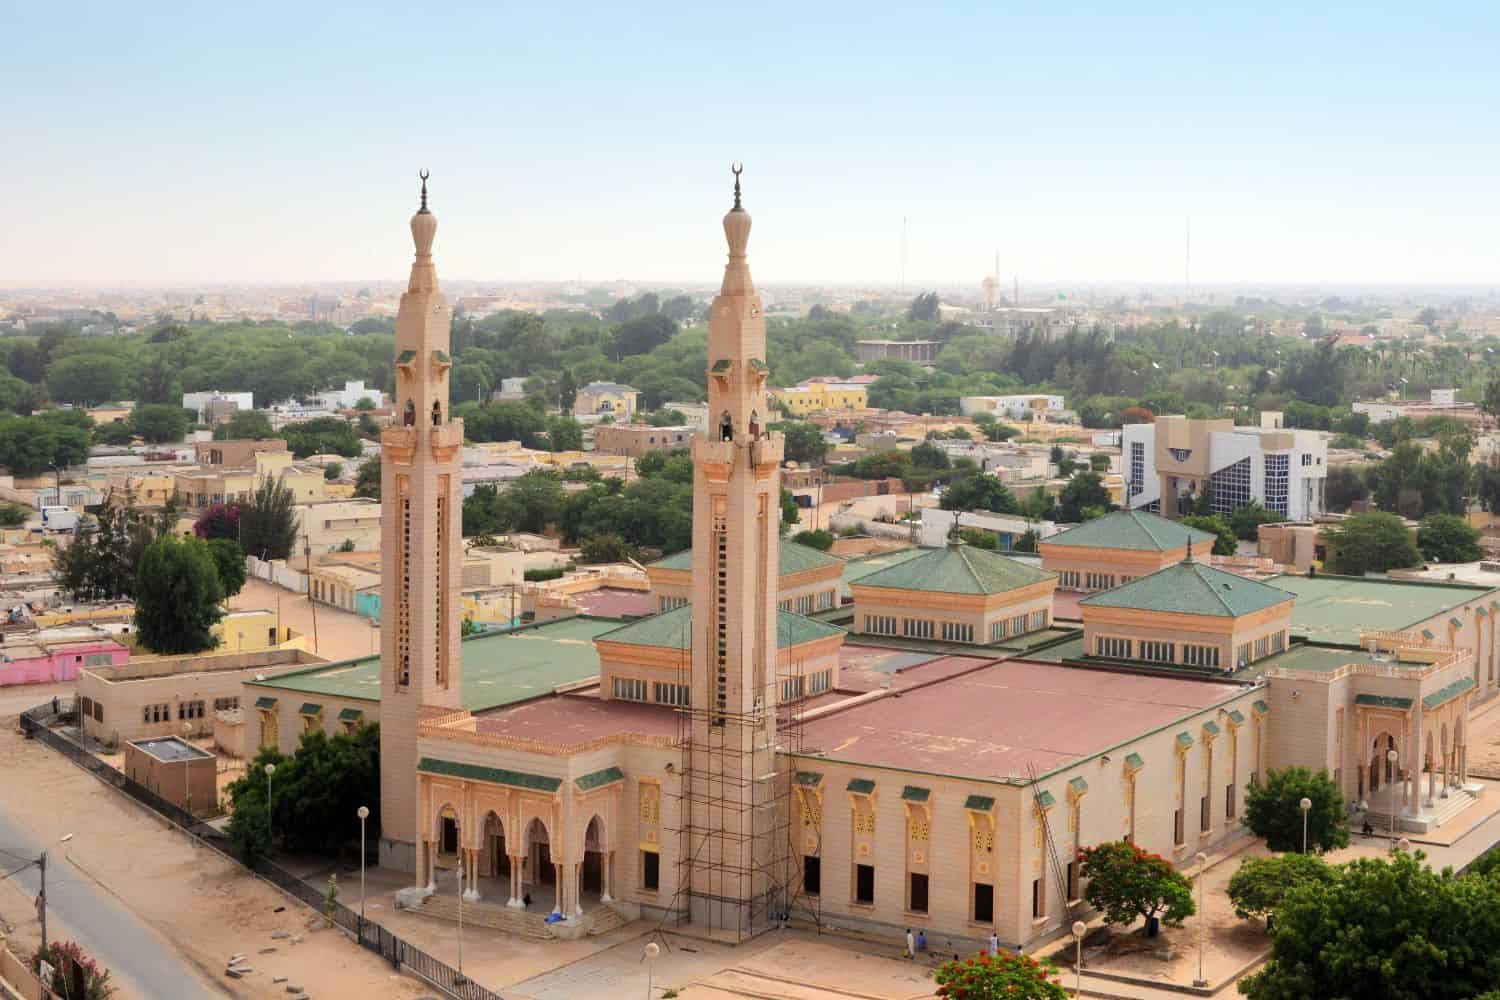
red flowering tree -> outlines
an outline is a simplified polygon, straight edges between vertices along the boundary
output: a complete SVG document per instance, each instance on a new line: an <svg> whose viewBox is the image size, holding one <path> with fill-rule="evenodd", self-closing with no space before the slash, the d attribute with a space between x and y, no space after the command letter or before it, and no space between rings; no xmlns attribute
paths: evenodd
<svg viewBox="0 0 1500 1000"><path fill-rule="evenodd" d="M225 504L219 503L206 508L194 523L194 533L199 539L210 540L218 538L239 539L239 527L240 509L237 504Z"/></svg>
<svg viewBox="0 0 1500 1000"><path fill-rule="evenodd" d="M55 996L87 1000L108 1000L115 995L110 972L97 965L75 942L55 942L48 946L41 946L32 958L32 970L43 979L43 983ZM50 971L44 976L43 962Z"/></svg>
<svg viewBox="0 0 1500 1000"><path fill-rule="evenodd" d="M941 965L935 974L935 981L938 985L937 996L954 1000L1067 1000L1068 992L1060 985L1055 968L1027 956L1003 952L996 956L982 954L966 960L958 960Z"/></svg>
<svg viewBox="0 0 1500 1000"><path fill-rule="evenodd" d="M1168 926L1178 926L1195 912L1191 882L1168 861L1126 840L1120 840L1086 848L1080 852L1081 874L1088 882L1085 898L1090 905L1104 914L1106 923L1128 925L1140 917L1149 921L1155 917Z"/></svg>

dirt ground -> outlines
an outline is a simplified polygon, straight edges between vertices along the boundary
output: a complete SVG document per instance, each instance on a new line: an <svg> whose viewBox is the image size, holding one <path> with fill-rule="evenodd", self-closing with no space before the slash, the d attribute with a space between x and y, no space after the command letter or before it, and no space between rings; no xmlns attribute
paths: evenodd
<svg viewBox="0 0 1500 1000"><path fill-rule="evenodd" d="M0 810L43 840L55 843L66 833L74 834L55 876L91 879L107 889L171 942L194 964L240 998L286 997L285 984L272 984L272 976L286 976L315 997L416 998L432 994L414 979L395 974L381 958L361 949L339 931L322 929L307 909L203 846L192 846L184 836L45 746L16 735L12 716L0 728L0 771L14 779L0 782ZM0 893L0 916L14 925L13 947L19 954L34 949L39 935L28 897L10 887ZM256 971L242 980L229 980L222 975L228 957L243 951ZM271 939L276 930L305 936L300 944ZM55 938L67 927L54 915L48 932ZM121 1000L152 1000L125 996Z"/></svg>
<svg viewBox="0 0 1500 1000"><path fill-rule="evenodd" d="M339 660L379 653L379 630L371 626L369 619L319 603L316 607L316 647L309 643L308 649L329 660ZM310 637L314 636L314 606L305 595L298 595L262 580L250 578L244 587L229 603L232 610L266 610L280 613L282 624Z"/></svg>

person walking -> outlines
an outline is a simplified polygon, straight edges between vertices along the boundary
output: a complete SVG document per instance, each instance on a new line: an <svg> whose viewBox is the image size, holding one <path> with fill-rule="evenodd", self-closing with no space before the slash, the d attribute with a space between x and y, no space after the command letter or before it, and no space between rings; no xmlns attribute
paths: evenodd
<svg viewBox="0 0 1500 1000"><path fill-rule="evenodd" d="M905 957L909 960L914 958L916 947L914 934L911 928L907 928L905 934L906 949L905 950Z"/></svg>
<svg viewBox="0 0 1500 1000"><path fill-rule="evenodd" d="M992 957L997 957L999 950L999 943L997 934L993 930L988 943L988 954Z"/></svg>

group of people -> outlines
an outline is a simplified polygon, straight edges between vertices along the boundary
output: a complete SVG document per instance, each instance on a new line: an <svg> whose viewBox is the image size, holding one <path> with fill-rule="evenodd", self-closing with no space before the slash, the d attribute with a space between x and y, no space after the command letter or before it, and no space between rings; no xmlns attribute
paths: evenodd
<svg viewBox="0 0 1500 1000"><path fill-rule="evenodd" d="M919 954L925 954L928 950L924 931L919 929L914 933L911 928L907 928L905 934L906 947L904 957L911 961ZM986 953L993 957L998 956L1000 945L997 934L992 932L986 945ZM947 949L952 951L953 960L958 961L960 956L957 950L953 949L952 942L948 940Z"/></svg>

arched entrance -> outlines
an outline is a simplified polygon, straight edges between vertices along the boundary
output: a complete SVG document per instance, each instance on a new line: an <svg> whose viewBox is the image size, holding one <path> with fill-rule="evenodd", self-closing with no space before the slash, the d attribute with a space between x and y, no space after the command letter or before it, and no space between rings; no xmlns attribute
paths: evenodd
<svg viewBox="0 0 1500 1000"><path fill-rule="evenodd" d="M1371 807L1377 812L1392 813L1399 812L1403 805L1403 787L1398 746L1395 736L1386 730L1380 733L1372 740L1369 763L1369 795ZM1396 760L1391 759L1394 750L1398 755Z"/></svg>
<svg viewBox="0 0 1500 1000"><path fill-rule="evenodd" d="M586 829L581 880L581 888L584 893L604 894L604 869L606 862L606 853L604 845L604 831L602 822L599 816L595 815L590 820Z"/></svg>
<svg viewBox="0 0 1500 1000"><path fill-rule="evenodd" d="M483 825L482 844L482 856L484 860L484 875L495 877L508 878L510 874L510 861L506 849L506 842L503 822L495 812L491 811L486 814Z"/></svg>
<svg viewBox="0 0 1500 1000"><path fill-rule="evenodd" d="M551 854L549 832L539 818L534 818L526 829L526 869L527 881L537 885L555 886L556 873Z"/></svg>
<svg viewBox="0 0 1500 1000"><path fill-rule="evenodd" d="M457 855L459 846L459 830L456 810L453 806L445 804L439 811L437 815L437 827L435 831L435 839L437 846L437 852L440 857L453 857Z"/></svg>

